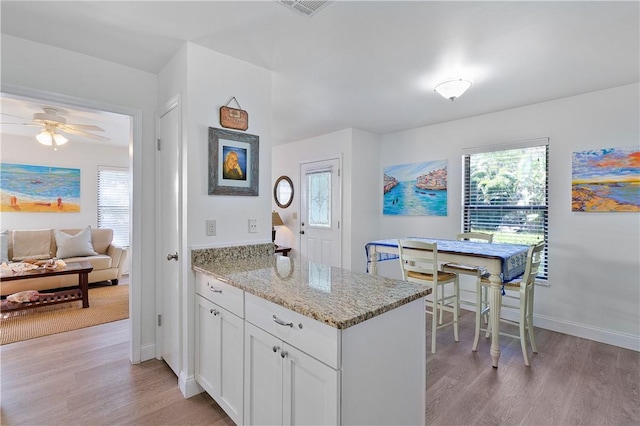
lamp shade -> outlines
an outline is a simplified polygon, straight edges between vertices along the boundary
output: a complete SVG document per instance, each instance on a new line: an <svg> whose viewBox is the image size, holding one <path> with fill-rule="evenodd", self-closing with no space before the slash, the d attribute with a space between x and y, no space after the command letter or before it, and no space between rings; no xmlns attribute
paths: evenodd
<svg viewBox="0 0 640 426"><path fill-rule="evenodd" d="M54 133L53 138L57 146L63 145L68 142L68 139L64 136L60 134L56 133Z"/></svg>
<svg viewBox="0 0 640 426"><path fill-rule="evenodd" d="M278 212L274 211L272 213L272 226L283 226L284 224Z"/></svg>
<svg viewBox="0 0 640 426"><path fill-rule="evenodd" d="M433 90L438 93L445 98L453 101L460 96L466 92L472 85L471 81L460 79L455 80L451 80L445 81L437 85Z"/></svg>
<svg viewBox="0 0 640 426"><path fill-rule="evenodd" d="M48 131L44 130L37 135L36 134L36 138L38 141L40 143L47 146L51 146L52 144L53 139L52 134Z"/></svg>
<svg viewBox="0 0 640 426"><path fill-rule="evenodd" d="M39 143L44 144L42 145L50 146L54 145L54 147L60 146L65 144L69 141L66 137L58 133L53 130L44 130L39 133L36 137Z"/></svg>

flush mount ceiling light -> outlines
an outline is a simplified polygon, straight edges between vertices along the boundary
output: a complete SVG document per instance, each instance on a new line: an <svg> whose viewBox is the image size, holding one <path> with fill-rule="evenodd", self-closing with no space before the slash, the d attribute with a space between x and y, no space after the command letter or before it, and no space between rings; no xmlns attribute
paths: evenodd
<svg viewBox="0 0 640 426"><path fill-rule="evenodd" d="M460 96L466 92L466 90L470 88L472 84L471 81L460 79L453 80L449 80L438 84L433 90L438 93L446 99L453 101Z"/></svg>

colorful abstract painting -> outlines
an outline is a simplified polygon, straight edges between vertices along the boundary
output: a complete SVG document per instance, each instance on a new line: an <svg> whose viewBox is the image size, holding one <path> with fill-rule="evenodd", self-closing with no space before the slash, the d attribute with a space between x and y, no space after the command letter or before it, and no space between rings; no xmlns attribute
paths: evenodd
<svg viewBox="0 0 640 426"><path fill-rule="evenodd" d="M80 169L62 168L58 167L0 163L0 193L1 199L0 212L80 212Z"/></svg>
<svg viewBox="0 0 640 426"><path fill-rule="evenodd" d="M447 216L447 160L438 160L419 163L403 164L384 168L383 189L383 215L420 215Z"/></svg>
<svg viewBox="0 0 640 426"><path fill-rule="evenodd" d="M640 146L607 148L572 153L572 211L581 212L635 212L640 211Z"/></svg>

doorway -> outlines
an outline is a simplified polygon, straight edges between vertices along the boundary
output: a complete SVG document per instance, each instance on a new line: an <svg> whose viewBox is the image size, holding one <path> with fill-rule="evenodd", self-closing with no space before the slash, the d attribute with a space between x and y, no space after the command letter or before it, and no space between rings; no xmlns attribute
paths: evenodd
<svg viewBox="0 0 640 426"><path fill-rule="evenodd" d="M15 120L32 118L34 113L41 112L43 106L59 108L63 113L68 113L75 117L86 118L77 122L95 125L104 128L110 125L103 120L114 120L118 122L113 125L119 129L110 135L108 146L115 144L112 140L120 141L124 159L117 165L128 168L131 178L130 199L135 200L132 194L141 192L141 133L141 111L83 99L73 98L66 96L4 83L2 93L3 107L10 102L23 109L16 114ZM140 313L141 291L134 259L140 259L139 247L141 240L139 229L135 224L140 224L140 210L135 214L136 209L129 208L129 232L131 240L128 250L129 276L130 359L133 364L141 361L140 332L141 326ZM93 171L96 177L89 177L82 188L81 197L85 206L89 206L89 199L93 200L90 208L82 208L73 219L73 225L65 221L69 217L63 217L59 227L54 223L52 228L60 227L69 228L74 227L77 221L90 224L97 223L97 213L96 196L91 196L89 191L97 191L97 182L98 164L104 165L105 160L104 155L95 161L95 167L86 168L86 162L81 162L85 173ZM69 155L37 160L34 155L35 149L30 151L23 148L22 152L29 152L29 159L19 160L26 164L34 164L38 161L42 164L73 166L69 161ZM20 216L9 217L5 216L3 220L3 226L16 229L34 227L21 224L24 220L33 221L33 217L27 218ZM12 132L9 127L3 125L3 162L9 162L21 157L16 156L10 157L4 135ZM74 143L83 143L81 135L69 135L70 142L59 149L56 153L70 153ZM14 135L24 141L30 140L35 136L24 133L20 133L16 130ZM110 149L104 145L93 145L103 151ZM15 126L22 130L35 128L27 126ZM2 122L6 121L7 115L2 115ZM7 109L3 108L2 113L8 113Z"/></svg>

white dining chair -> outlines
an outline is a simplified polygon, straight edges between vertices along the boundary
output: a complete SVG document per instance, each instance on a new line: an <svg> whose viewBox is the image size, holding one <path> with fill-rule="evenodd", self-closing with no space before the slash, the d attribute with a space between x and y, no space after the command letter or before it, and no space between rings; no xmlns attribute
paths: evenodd
<svg viewBox="0 0 640 426"><path fill-rule="evenodd" d="M527 350L526 342L528 337L533 353L538 353L533 330L533 310L535 281L541 261L544 247L544 241L530 247L527 256L525 271L521 278L503 284L502 307L510 308L518 310L519 317L517 321L506 319L501 315L500 321L509 324L517 326L519 330L518 336L514 334L504 331L501 326L499 335L519 339L521 344L525 365L530 366ZM481 280L482 287L487 287L491 284L486 277ZM487 328L485 337L489 337L492 331L490 323ZM478 340L478 336L476 336L476 343ZM475 346L474 351L478 348Z"/></svg>
<svg viewBox="0 0 640 426"><path fill-rule="evenodd" d="M431 349L432 354L436 352L436 340L437 330L452 324L454 332L454 340L458 343L459 291L458 274L438 270L438 254L437 243L429 243L412 240L400 239L398 244L403 280L411 282L426 283L432 288L432 300L425 299L426 312L432 316ZM438 315L440 311L450 312L452 316L452 321L439 325ZM446 284L453 284L452 294L445 295L445 288Z"/></svg>
<svg viewBox="0 0 640 426"><path fill-rule="evenodd" d="M474 301L461 298L459 303L474 307L475 311L475 336L472 348L475 351L479 342L479 338L481 325L481 317L486 325L488 322L488 309L487 288L481 285L481 281L482 277L487 275L487 271L483 268L472 265L468 265L457 263L446 263L442 265L441 270L461 275L469 275L476 278L475 286L474 290L460 289L461 292L474 293ZM458 233L456 239L460 241L475 241L479 242L492 243L494 234L479 232ZM439 321L442 322L442 317Z"/></svg>

